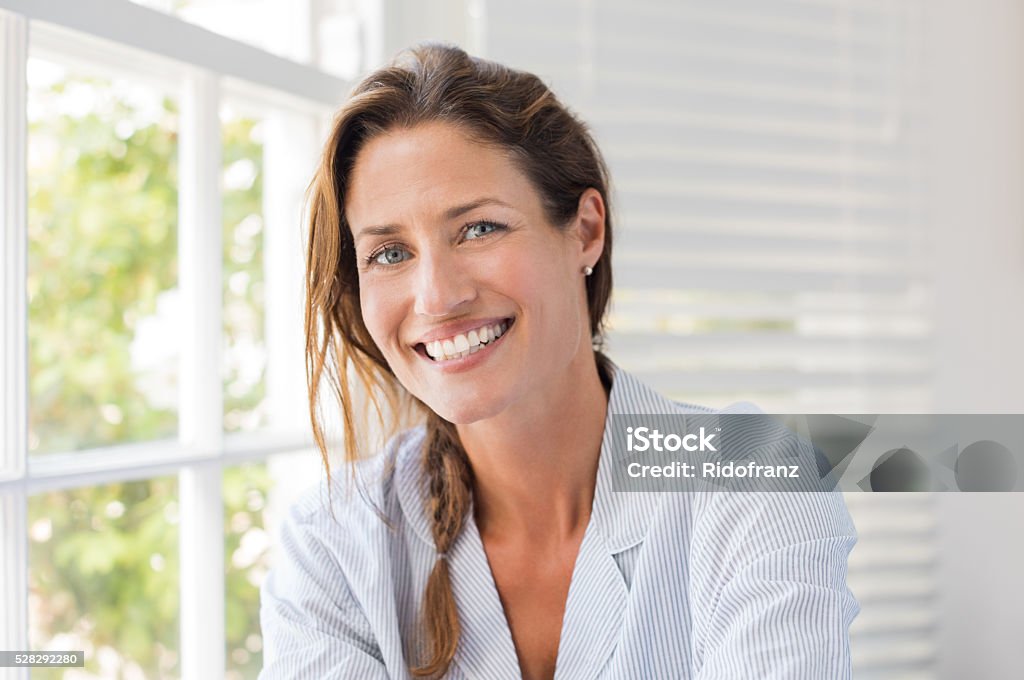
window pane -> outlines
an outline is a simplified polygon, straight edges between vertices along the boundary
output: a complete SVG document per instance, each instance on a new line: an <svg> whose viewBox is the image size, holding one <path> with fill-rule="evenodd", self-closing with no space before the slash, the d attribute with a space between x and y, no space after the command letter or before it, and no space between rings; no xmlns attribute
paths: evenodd
<svg viewBox="0 0 1024 680"><path fill-rule="evenodd" d="M28 66L28 220L29 448L37 454L174 436L177 426L177 342L176 338L177 220L177 106L164 92L128 79L96 77L66 66L33 58Z"/></svg>
<svg viewBox="0 0 1024 680"><path fill-rule="evenodd" d="M271 543L275 541L280 520L297 497L320 478L320 463L316 453L308 450L297 453L272 456L264 463L249 464L225 470L223 488L225 508L226 612L226 680L247 680L256 678L262 666L263 641L259 625L259 588L271 564Z"/></svg>
<svg viewBox="0 0 1024 680"><path fill-rule="evenodd" d="M264 327L265 312L264 281L263 150L263 121L226 106L221 111L223 160L223 242L224 430L228 432L255 430L267 422L265 377L267 357Z"/></svg>
<svg viewBox="0 0 1024 680"><path fill-rule="evenodd" d="M83 649L86 653L85 677L162 679L178 677L179 594L177 477L168 477L151 480L53 492L32 497L29 502L29 566L30 640L33 650ZM32 678L61 678L79 672L65 669L33 669Z"/></svg>

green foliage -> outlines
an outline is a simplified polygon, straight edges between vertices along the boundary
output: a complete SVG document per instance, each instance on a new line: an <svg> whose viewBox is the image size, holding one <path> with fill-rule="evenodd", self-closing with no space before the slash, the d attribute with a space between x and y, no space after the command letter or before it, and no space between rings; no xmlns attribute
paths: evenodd
<svg viewBox="0 0 1024 680"><path fill-rule="evenodd" d="M262 666L262 641L257 623L259 616L259 599L258 584L268 568L266 547L269 542L264 525L263 514L267 499L267 491L272 485L266 466L261 464L229 469L224 477L225 527L226 608L225 613L227 667L244 678L255 678Z"/></svg>
<svg viewBox="0 0 1024 680"><path fill-rule="evenodd" d="M224 423L226 431L254 428L266 422L258 406L265 397L262 364L258 373L252 370L253 360L242 365L241 357L246 349L262 349L264 321L263 229L262 210L263 183L262 156L259 141L260 126L255 120L242 118L230 121L222 127L222 149L226 180L223 195L223 263L224 336L227 347L224 380Z"/></svg>
<svg viewBox="0 0 1024 680"><path fill-rule="evenodd" d="M178 632L178 572L177 483L175 477L152 480L52 492L32 497L29 504L31 548L30 557L31 610L33 629L47 640L58 634L73 634L89 641L94 650L108 646L143 669L149 678L173 677L177 664ZM94 653L86 660L86 668L97 673L99 669Z"/></svg>
<svg viewBox="0 0 1024 680"><path fill-rule="evenodd" d="M132 368L132 344L146 319L159 312L160 297L177 286L177 112L173 101L164 100L159 111L146 113L114 94L109 82L76 80L74 86L91 88L95 103L88 113L55 113L68 107L38 106L47 113L30 121L29 274L29 373L31 449L35 454L173 437L177 430L175 370L145 374ZM178 677L179 621L177 483L174 477L40 494L29 499L31 618L33 644L41 647L60 634L74 634L96 649L110 647L126 665L135 665L149 678ZM259 405L263 397L262 153L257 122L234 118L223 125L224 166L247 170L224 194L224 341L226 358L239 348L249 353L228 363L224 374L226 431L261 425ZM263 509L271 482L263 465L225 470L224 489L228 667L243 677L254 677L262 663L258 623L258 581L266 567ZM51 104L66 94L73 82L64 80L32 95ZM101 672L96 654L87 659L86 671ZM33 677L61 677L38 668Z"/></svg>
<svg viewBox="0 0 1024 680"><path fill-rule="evenodd" d="M126 104L111 98L106 109L80 116L60 115L31 122L29 144L33 164L29 175L28 248L30 439L33 452L79 449L175 435L178 417L173 406L152 403L140 388L128 354L138 320L156 311L157 295L176 286L177 251L177 116L171 101L164 101L163 119L143 124L122 140L111 121L133 121L138 115ZM63 82L53 87L55 96L64 88ZM107 91L99 84L94 84L97 93Z"/></svg>

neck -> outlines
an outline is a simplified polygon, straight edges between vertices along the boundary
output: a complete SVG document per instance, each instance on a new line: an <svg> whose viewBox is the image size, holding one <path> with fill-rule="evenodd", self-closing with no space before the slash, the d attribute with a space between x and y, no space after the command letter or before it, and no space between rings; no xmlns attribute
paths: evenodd
<svg viewBox="0 0 1024 680"><path fill-rule="evenodd" d="M552 542L575 535L587 526L593 500L608 398L598 372L594 353L588 352L581 355L549 390L509 412L485 421L458 426L459 435L473 469L475 518L482 536L524 537L534 543Z"/></svg>

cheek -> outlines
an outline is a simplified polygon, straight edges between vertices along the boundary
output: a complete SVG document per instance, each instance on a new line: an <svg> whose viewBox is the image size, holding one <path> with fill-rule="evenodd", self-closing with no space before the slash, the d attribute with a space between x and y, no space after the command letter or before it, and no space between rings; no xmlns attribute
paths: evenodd
<svg viewBox="0 0 1024 680"><path fill-rule="evenodd" d="M371 336L378 347L385 355L392 351L400 321L400 315L396 313L397 307L392 299L393 297L387 290L375 285L366 286L361 284L360 291L360 304L364 323Z"/></svg>
<svg viewBox="0 0 1024 680"><path fill-rule="evenodd" d="M541 323L537 326L557 334L562 334L571 328L577 302L574 287L576 283L566 272L565 260L554 253L549 252L541 254L534 252L529 257L519 258L515 262L507 261L502 268L501 277L503 284L512 295L527 304Z"/></svg>

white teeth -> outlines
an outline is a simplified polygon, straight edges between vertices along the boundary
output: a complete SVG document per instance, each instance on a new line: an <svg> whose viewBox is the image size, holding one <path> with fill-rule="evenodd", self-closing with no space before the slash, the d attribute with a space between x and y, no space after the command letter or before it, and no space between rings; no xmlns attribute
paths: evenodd
<svg viewBox="0 0 1024 680"><path fill-rule="evenodd" d="M507 330L509 326L508 321L489 326L485 326L467 333L456 335L452 338L424 343L425 351L429 356L437 361L443 361L465 357L482 349L488 344L501 337Z"/></svg>

